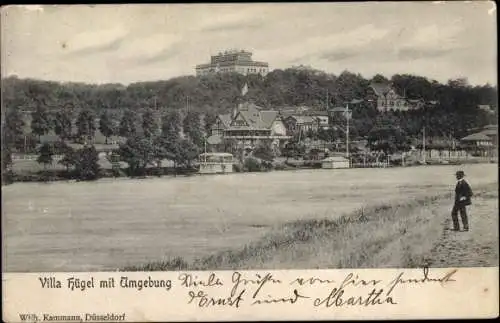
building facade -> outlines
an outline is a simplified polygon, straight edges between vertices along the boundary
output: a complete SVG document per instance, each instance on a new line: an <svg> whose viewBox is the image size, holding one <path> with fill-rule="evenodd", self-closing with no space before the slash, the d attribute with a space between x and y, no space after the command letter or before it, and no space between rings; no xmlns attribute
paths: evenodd
<svg viewBox="0 0 500 323"><path fill-rule="evenodd" d="M289 134L292 135L298 134L299 132L306 133L310 131L318 131L320 122L317 118L312 116L298 115L293 115L288 117L284 120Z"/></svg>
<svg viewBox="0 0 500 323"><path fill-rule="evenodd" d="M259 107L251 103L242 103L230 113L218 115L216 121L211 129L211 135L220 137L222 142L232 142L246 149L253 149L260 144L263 143L274 146L276 149L280 149L291 137L287 135L286 127L278 111L272 110L263 110Z"/></svg>
<svg viewBox="0 0 500 323"><path fill-rule="evenodd" d="M426 103L423 99L410 99L405 96L399 95L391 84L379 83L372 83L367 90L366 101L375 103L378 110L381 111L387 111L391 110L398 111L406 111L415 109L419 109L424 107ZM434 105L438 103L434 101L431 101L428 103Z"/></svg>
<svg viewBox="0 0 500 323"><path fill-rule="evenodd" d="M228 51L212 56L210 63L204 64L200 64L196 66L196 75L200 76L219 73L239 73L244 75L257 74L264 76L269 72L269 64L266 62L252 61L252 52L241 50L236 50L234 51Z"/></svg>
<svg viewBox="0 0 500 323"><path fill-rule="evenodd" d="M466 150L479 152L485 156L498 156L498 125L492 124L478 129L470 129L475 131L471 134L461 139L460 141Z"/></svg>

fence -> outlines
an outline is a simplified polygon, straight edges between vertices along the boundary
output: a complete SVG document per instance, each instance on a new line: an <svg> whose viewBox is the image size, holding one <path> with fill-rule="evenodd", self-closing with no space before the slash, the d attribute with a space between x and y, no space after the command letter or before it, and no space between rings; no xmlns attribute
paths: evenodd
<svg viewBox="0 0 500 323"><path fill-rule="evenodd" d="M17 161L21 160L30 161L35 161L37 160L39 156L38 155L30 154L12 154L12 161ZM58 161L62 159L63 157L63 155L53 155L52 157L53 161Z"/></svg>
<svg viewBox="0 0 500 323"><path fill-rule="evenodd" d="M384 162L379 162L355 163L351 163L351 168L384 168L389 167L389 163L386 161Z"/></svg>

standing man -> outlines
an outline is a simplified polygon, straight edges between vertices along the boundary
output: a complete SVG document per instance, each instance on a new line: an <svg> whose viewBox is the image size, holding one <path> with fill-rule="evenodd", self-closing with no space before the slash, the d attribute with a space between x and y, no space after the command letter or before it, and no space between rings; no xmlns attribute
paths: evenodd
<svg viewBox="0 0 500 323"><path fill-rule="evenodd" d="M456 176L457 182L455 190L455 199L454 204L451 215L453 222L453 231L459 231L459 225L458 212L460 212L460 216L462 221L464 231L469 231L469 226L467 214L466 210L466 206L471 205L471 198L473 194L470 185L465 181L464 177L465 175L463 171L457 171Z"/></svg>

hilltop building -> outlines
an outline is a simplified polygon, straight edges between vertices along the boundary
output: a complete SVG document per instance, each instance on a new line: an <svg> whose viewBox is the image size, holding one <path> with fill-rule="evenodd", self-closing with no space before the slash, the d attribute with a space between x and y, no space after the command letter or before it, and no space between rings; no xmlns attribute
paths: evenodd
<svg viewBox="0 0 500 323"><path fill-rule="evenodd" d="M265 76L269 71L269 64L266 62L252 61L252 52L241 50L234 50L232 51L228 51L212 56L210 63L204 64L200 64L196 66L196 75L199 76L220 73L239 73L244 75L253 74L258 74Z"/></svg>

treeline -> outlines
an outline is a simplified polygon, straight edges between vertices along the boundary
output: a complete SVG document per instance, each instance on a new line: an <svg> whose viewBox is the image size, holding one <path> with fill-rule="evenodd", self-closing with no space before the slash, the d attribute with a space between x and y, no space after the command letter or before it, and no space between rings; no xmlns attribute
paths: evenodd
<svg viewBox="0 0 500 323"><path fill-rule="evenodd" d="M267 109L277 109L287 106L306 105L320 110L329 107L340 106L355 99L364 99L370 82L392 82L397 92L404 94L411 99L422 99L426 101L438 101L437 105L431 108L404 114L402 118L391 117L396 124L409 123L406 130L411 134L415 128L421 129L424 118L428 124L430 133L438 133L445 129L452 128L451 134L457 138L466 134L469 128L483 126L487 119L497 118L497 88L490 85L472 86L464 79L450 80L445 84L419 76L404 74L397 74L388 79L379 74L369 80L358 74L345 71L339 75L330 74L311 69L290 68L283 70L274 70L264 77L257 75L223 74L200 77L188 76L178 77L163 81L134 83L127 86L116 84L97 85L77 83L62 83L9 77L2 81L2 97L4 109L9 110L35 111L38 107L43 106L50 111L63 111L74 116L83 110L90 110L99 116L104 110L119 116L125 111L131 111L135 114L151 109L165 113L165 111L195 111L209 115L208 119L214 120L215 114L229 112L235 105L240 95L241 88L247 82L249 90L245 98ZM361 134L367 134L374 125L372 121L378 112L365 101L356 107L354 128ZM478 110L477 105L491 105L494 109L496 115L488 115Z"/></svg>
<svg viewBox="0 0 500 323"><path fill-rule="evenodd" d="M371 82L392 82L397 91L411 99L435 100L441 104L438 108L448 111L464 111L480 104L497 106L497 88L487 84L482 86L470 86L465 79L450 80L445 84L419 76L404 74L396 74L390 80L379 74L371 79L366 79L361 75L345 71L338 76L311 69L290 68L283 70L274 70L264 77L258 75L222 74L199 77L189 76L178 77L163 81L133 83L127 86L116 84L97 85L77 83L60 83L11 77L3 79L2 86L3 103L5 108L32 110L39 104L43 104L50 109L84 110L89 109L99 113L104 110L140 110L148 108L164 110L179 110L188 107L199 112L225 112L234 106L243 85L247 82L249 90L245 98L265 108L274 109L286 106L305 105L323 109L327 103L327 90L329 106L341 105L354 99L363 99Z"/></svg>
<svg viewBox="0 0 500 323"><path fill-rule="evenodd" d="M161 160L167 159L174 162L174 168L181 167L190 168L193 160L197 158L204 144L205 134L203 127L201 114L196 111L190 111L182 117L178 111L171 111L161 115L149 109L140 114L134 113L129 110L125 111L119 119L104 110L98 119L95 112L87 109L80 111L74 121L66 111L58 111L52 115L47 110L44 105L39 105L31 114L31 135L38 139L53 130L57 136L57 140L49 142L31 141L37 145L30 147L30 152L38 154L37 162L44 165L45 169L55 161L53 156L63 156L57 162L66 167L65 178L73 178L81 180L90 180L98 178L101 174L98 163L98 152L94 145L94 139L97 128L107 138L114 135L119 136L121 140L118 149L112 154L107 156L110 162L124 161L128 164L127 175L132 176L140 176L144 175L149 165L162 170ZM6 112L5 122L2 126L2 173L8 178L13 176L12 169L12 152L26 152L26 138L23 131L25 121L18 110L12 109ZM80 148L72 148L76 142Z"/></svg>

